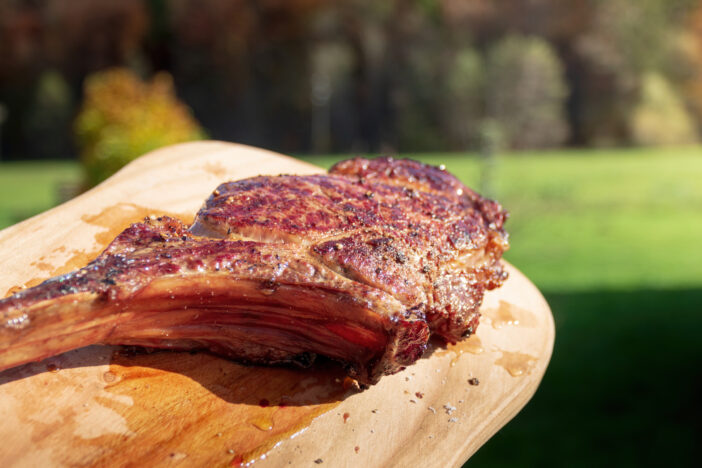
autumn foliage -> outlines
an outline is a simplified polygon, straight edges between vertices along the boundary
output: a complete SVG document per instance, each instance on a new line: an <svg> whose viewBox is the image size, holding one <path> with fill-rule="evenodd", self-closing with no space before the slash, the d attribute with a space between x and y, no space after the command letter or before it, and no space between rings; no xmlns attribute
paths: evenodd
<svg viewBox="0 0 702 468"><path fill-rule="evenodd" d="M93 185L105 179L136 157L163 146L202 138L205 134L192 116L190 110L176 98L171 77L165 73L158 73L151 81L143 81L128 69L113 69L91 75L86 81L83 106L75 122L75 131L87 177L88 184Z"/></svg>
<svg viewBox="0 0 702 468"><path fill-rule="evenodd" d="M9 111L2 127L2 154L12 157L71 157L67 129L80 107L84 81L93 73L119 65L147 78L165 70L172 76L180 96L212 138L242 142L286 152L393 152L471 150L480 147L485 127L501 135L507 148L684 144L699 140L702 128L702 4L699 0L398 0L379 2L367 0L267 0L252 2L241 0L46 0L41 2L13 0L0 3L0 103ZM146 147L146 137L135 136L138 142L127 146Z"/></svg>

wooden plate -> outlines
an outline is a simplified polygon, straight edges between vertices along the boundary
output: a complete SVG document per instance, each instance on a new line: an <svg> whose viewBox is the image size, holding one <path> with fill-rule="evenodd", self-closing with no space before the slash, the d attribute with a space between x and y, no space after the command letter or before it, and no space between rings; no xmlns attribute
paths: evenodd
<svg viewBox="0 0 702 468"><path fill-rule="evenodd" d="M502 288L486 295L478 334L455 346L436 345L416 364L361 392L333 365L307 370L242 366L205 353L158 352L137 354L118 347L92 346L0 373L0 466L63 466L86 465L115 466L234 466L254 463L258 466L459 466L523 407L536 390L551 356L555 328L550 310L540 293L519 271L508 265L511 277ZM7 294L85 265L122 229L150 214L171 214L189 223L204 200L220 182L264 174L323 172L314 166L264 150L221 142L196 142L160 149L133 162L100 186L54 209L0 232L0 294Z"/></svg>

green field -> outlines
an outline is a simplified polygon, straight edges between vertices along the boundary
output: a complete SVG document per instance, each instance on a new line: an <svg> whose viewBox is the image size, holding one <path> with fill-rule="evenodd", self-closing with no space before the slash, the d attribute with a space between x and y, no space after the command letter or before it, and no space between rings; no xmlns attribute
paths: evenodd
<svg viewBox="0 0 702 468"><path fill-rule="evenodd" d="M543 292L553 309L557 330L553 359L540 389L524 411L482 448L469 462L469 466L688 466L702 455L702 315L702 250L697 243L702 235L702 147L680 149L569 151L501 156L492 170L491 193L512 213L507 225L513 246L506 257L529 276ZM59 183L78 180L79 172L75 164L0 164L0 227L50 207ZM465 155L406 155L436 164L442 163L469 185L480 188L484 164L479 159ZM336 158L307 157L309 161L328 167Z"/></svg>
<svg viewBox="0 0 702 468"><path fill-rule="evenodd" d="M14 163L0 163L0 229L4 228L48 209L57 204L64 198L65 188L77 186L81 179L81 170L77 163L71 162L12 162Z"/></svg>

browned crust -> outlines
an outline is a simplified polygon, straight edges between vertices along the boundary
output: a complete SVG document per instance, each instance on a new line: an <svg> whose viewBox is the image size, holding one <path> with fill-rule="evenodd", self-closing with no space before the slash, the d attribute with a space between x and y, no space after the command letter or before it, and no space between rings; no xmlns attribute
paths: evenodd
<svg viewBox="0 0 702 468"><path fill-rule="evenodd" d="M260 177L222 184L210 196L190 227L168 217L150 218L125 230L89 266L0 301L0 312L5 326L0 328L0 369L96 342L131 344L177 348L204 348L245 361L258 363L307 362L320 353L347 363L350 374L365 383L375 383L381 375L393 373L422 356L431 332L452 342L475 332L484 291L499 286L506 277L499 260L508 245L503 226L507 213L495 202L482 198L444 170L409 160L355 158L335 165L328 175Z"/></svg>

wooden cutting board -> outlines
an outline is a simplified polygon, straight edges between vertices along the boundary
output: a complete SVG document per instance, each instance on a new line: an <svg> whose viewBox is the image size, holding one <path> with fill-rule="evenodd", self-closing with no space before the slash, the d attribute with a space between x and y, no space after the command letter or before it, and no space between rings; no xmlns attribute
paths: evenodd
<svg viewBox="0 0 702 468"><path fill-rule="evenodd" d="M537 289L520 272L508 265L510 278L501 289L487 294L477 335L455 346L434 345L424 358L401 373L383 378L380 383L362 392L333 365L306 370L242 366L206 353L157 352L141 353L118 347L92 346L0 373L0 466L242 466L252 463L257 467L280 466L459 466L523 407L535 392L550 358L554 340L554 325L550 309ZM54 209L0 232L0 296L86 265L120 230L150 214L171 214L189 223L204 200L220 182L264 174L323 172L314 166L264 150L221 142L196 142L164 148L138 159L98 187Z"/></svg>

